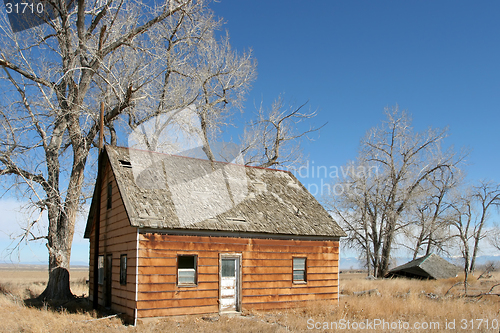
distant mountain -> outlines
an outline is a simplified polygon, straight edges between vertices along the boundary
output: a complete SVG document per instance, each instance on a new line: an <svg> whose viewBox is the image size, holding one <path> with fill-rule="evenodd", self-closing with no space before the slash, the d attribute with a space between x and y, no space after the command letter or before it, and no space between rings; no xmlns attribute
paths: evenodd
<svg viewBox="0 0 500 333"><path fill-rule="evenodd" d="M340 270L359 269L364 269L365 262L359 260L355 257L346 257L340 256L340 263L339 268ZM500 254L498 255L478 256L475 263L479 266L483 265L489 262L498 262L497 267L500 268ZM49 267L47 263L37 261L31 262L22 262L18 263L12 262L1 262L0 260L0 265L19 265L26 266L30 265L43 266ZM413 259L409 257L396 257L396 266L401 265L408 262ZM462 260L460 257L456 256L451 258L445 258L450 262L458 266L462 266ZM80 267L88 267L88 262L82 261L75 261L71 263L71 267L75 268Z"/></svg>
<svg viewBox="0 0 500 333"><path fill-rule="evenodd" d="M364 263L360 262L357 258L353 257L344 257L340 256L340 260L339 267L340 270L359 269L363 269Z"/></svg>
<svg viewBox="0 0 500 333"><path fill-rule="evenodd" d="M339 270L358 269L364 269L365 262L359 260L355 257L342 257L341 255L340 260ZM497 262L497 268L500 268L500 254L498 255L488 255L480 256L476 258L476 265L479 266L483 265L489 262ZM394 267L404 264L412 260L412 258L408 257L396 257L396 263ZM459 256L455 256L447 259L445 256L445 259L454 264L460 267L462 266L462 260Z"/></svg>
<svg viewBox="0 0 500 333"><path fill-rule="evenodd" d="M479 266L486 264L490 262L497 262L497 269L500 268L500 254L498 255L490 255L478 256L476 259L476 265ZM460 266L464 263L463 262L462 258L458 257L448 258L447 257L448 260L456 265Z"/></svg>

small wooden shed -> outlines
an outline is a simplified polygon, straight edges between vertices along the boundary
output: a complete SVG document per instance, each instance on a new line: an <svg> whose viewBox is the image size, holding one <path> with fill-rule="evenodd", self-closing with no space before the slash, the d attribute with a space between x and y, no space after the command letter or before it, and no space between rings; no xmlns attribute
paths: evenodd
<svg viewBox="0 0 500 333"><path fill-rule="evenodd" d="M235 165L118 147L106 146L100 157L98 175L85 233L90 242L89 295L95 306L104 306L121 313L132 322L149 317L226 312L238 312L244 309L273 309L299 306L310 300L338 300L339 237L346 236L344 232L321 205L290 172Z"/></svg>

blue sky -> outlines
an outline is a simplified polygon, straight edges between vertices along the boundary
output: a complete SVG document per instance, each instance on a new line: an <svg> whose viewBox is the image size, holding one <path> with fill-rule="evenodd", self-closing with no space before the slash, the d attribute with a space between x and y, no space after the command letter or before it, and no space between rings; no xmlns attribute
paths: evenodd
<svg viewBox="0 0 500 333"><path fill-rule="evenodd" d="M282 93L286 101L300 104L309 100L308 107L321 113L313 122L316 126L327 122L316 141L303 145L310 164L339 167L356 156L360 140L368 129L378 125L384 118L384 107L398 105L412 114L415 128L420 131L428 127L449 127L450 137L445 141L456 148L467 147L471 152L466 162L469 180L489 179L500 182L499 153L500 89L500 1L483 1L479 3L460 1L358 1L222 0L211 5L216 15L223 18L234 48L240 51L251 49L258 62L258 76L248 97L243 118L248 118L258 104L270 105L275 98ZM76 230L72 262L86 262L88 258L88 241L83 239L83 216ZM46 248L42 244L24 252L20 260L46 262ZM22 218L6 209L1 219L4 233L12 229L13 222ZM0 249L8 246L5 236L0 235ZM320 180L302 179L306 184ZM237 133L241 128L235 128L230 133Z"/></svg>
<svg viewBox="0 0 500 333"><path fill-rule="evenodd" d="M318 125L328 122L317 141L305 146L310 160L322 165L342 165L349 159L355 158L360 140L368 129L379 124L384 119L383 108L397 104L412 113L415 127L419 131L429 127L449 127L450 135L446 142L458 148L466 147L472 150L468 160L470 177L500 180L497 127L500 121L500 22L498 18L500 3L484 1L480 5L462 1L261 1L222 1L211 5L216 14L223 17L233 45L238 50L251 48L258 62L258 77L248 98L246 109L250 113L262 99L267 106L281 93L285 98L298 104L308 101L311 108L320 110L320 115L313 121Z"/></svg>

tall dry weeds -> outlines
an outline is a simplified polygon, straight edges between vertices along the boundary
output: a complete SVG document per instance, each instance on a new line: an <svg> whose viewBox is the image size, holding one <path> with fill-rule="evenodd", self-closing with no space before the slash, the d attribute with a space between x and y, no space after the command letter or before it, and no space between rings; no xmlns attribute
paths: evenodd
<svg viewBox="0 0 500 333"><path fill-rule="evenodd" d="M492 322L500 320L500 296L488 296L480 298L463 297L463 286L456 286L445 296L450 287L460 281L460 277L451 279L434 281L423 281L402 279L384 280L366 280L362 278L341 278L342 295L338 303L317 301L311 302L306 307L265 312L253 311L244 311L244 316L191 316L167 318L144 322L135 327L126 326L117 318L102 319L89 307L73 308L29 307L24 305L23 298L32 293L43 291L43 286L35 283L0 283L0 317L2 321L0 332L121 332L125 330L132 332L279 332L334 332L333 323L364 323L382 320L389 323L440 323L439 329L413 330L382 328L362 331L379 332L414 332L418 331L433 332L498 332L500 328L492 329ZM500 277L498 273L489 280L470 280L470 294L488 291L492 284L500 283ZM72 286L74 292L87 293L85 279L77 279ZM357 291L376 289L376 293L354 296ZM477 327L480 319L488 320L489 330L485 326L484 320L481 328ZM446 329L445 325L455 322L455 329ZM461 330L462 320L466 321L467 329ZM320 328L310 330L311 326ZM352 329L343 331L356 331Z"/></svg>

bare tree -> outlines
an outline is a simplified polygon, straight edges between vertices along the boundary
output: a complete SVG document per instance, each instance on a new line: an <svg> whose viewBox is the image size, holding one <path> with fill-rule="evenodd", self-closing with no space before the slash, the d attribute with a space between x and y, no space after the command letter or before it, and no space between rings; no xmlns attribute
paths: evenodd
<svg viewBox="0 0 500 333"><path fill-rule="evenodd" d="M381 192L381 184L378 180L377 175L378 171L375 165L362 164L358 161L357 163L351 162L345 166L345 175L333 188L332 195L325 199L326 203L335 217L349 236L343 244L344 247L357 249L361 260L364 260L368 275L377 276L380 268L380 252L382 244L381 231L379 230L377 221L380 220L380 211L379 207L382 199L379 195Z"/></svg>
<svg viewBox="0 0 500 333"><path fill-rule="evenodd" d="M359 244L366 244L362 248L371 259L375 276L383 276L388 272L391 256L391 252L395 245L396 236L410 225L409 213L413 204L424 195L427 187L423 185L433 176L446 169L453 171L460 160L453 151L442 152L441 143L446 136L447 131L431 129L421 132L415 132L411 126L411 120L406 112L400 112L397 107L390 111L386 110L387 119L382 126L371 129L361 143L361 152L351 171L337 184L344 188L345 192L337 201L336 212L341 213L347 209L353 212L343 218L350 238ZM357 172L361 169L376 170L376 172Z"/></svg>
<svg viewBox="0 0 500 333"><path fill-rule="evenodd" d="M473 237L474 241L472 257L471 260L470 271L474 271L476 259L479 251L479 243L487 235L484 229L490 217L491 209L495 209L498 211L500 204L500 185L492 182L480 181L479 185L475 186L473 196L479 207L479 213L476 219L477 223L476 222L477 227Z"/></svg>
<svg viewBox="0 0 500 333"><path fill-rule="evenodd" d="M245 161L246 165L254 165L262 167L269 167L277 165L286 165L295 164L301 161L302 157L300 147L300 140L303 138L311 139L308 135L321 129L325 124L319 127L310 126L306 129L302 130L298 129L302 124L317 116L317 111L303 111L307 103L302 104L298 107L291 106L286 106L283 99L280 95L273 103L270 109L263 108L262 104L258 110L257 119L250 122L245 129L242 141L243 146L242 151L245 157Z"/></svg>
<svg viewBox="0 0 500 333"><path fill-rule="evenodd" d="M467 285L468 275L475 270L475 262L480 249L479 246L482 241L487 235L484 229L490 217L491 209L500 207L500 184L482 181L479 184L468 189L463 190L456 196L459 198L456 203L451 205L454 212L452 221L456 234L464 263L464 271L465 275L464 284L467 293Z"/></svg>
<svg viewBox="0 0 500 333"><path fill-rule="evenodd" d="M215 32L220 26L220 21L216 20L203 0L166 0L161 4L138 1L122 1L108 0L104 2L79 0L75 8L70 11L63 0L46 0L45 4L54 6L60 14L56 19L45 24L17 34L12 33L3 19L0 56L2 96L0 100L0 174L5 181L22 189L38 209L48 211L48 233L42 236L46 241L49 257L49 279L47 287L41 298L71 298L68 271L77 210L83 201L82 192L85 176L90 174L86 168L99 128L99 103L103 101L107 105L104 120L111 135L111 141L116 142L116 121L121 120L133 129L156 115L170 113L194 104L203 127L206 152L210 155L209 136L216 132L232 108L239 106L243 97L255 75L255 64L250 54L239 54L231 50L227 37L216 38Z"/></svg>
<svg viewBox="0 0 500 333"><path fill-rule="evenodd" d="M447 246L452 241L453 236L450 230L451 213L450 192L458 186L462 179L459 172L451 172L450 169L446 168L438 171L429 176L420 186L426 187L420 190L422 196L415 198L408 215L412 222L404 230L405 242L400 244L413 252L413 260L422 252L427 255L434 251L440 253L448 253Z"/></svg>
<svg viewBox="0 0 500 333"><path fill-rule="evenodd" d="M497 226L495 226L488 236L488 239L491 245L499 251L500 251L500 228Z"/></svg>

